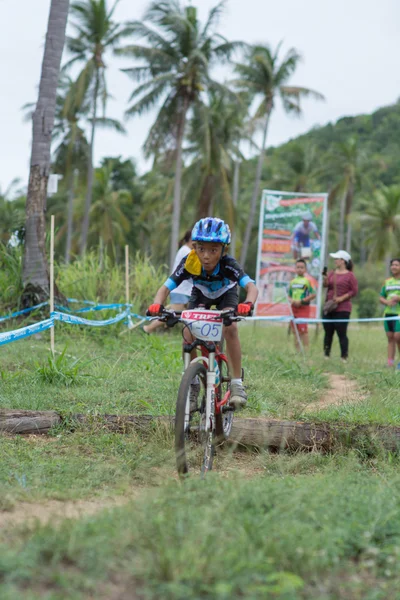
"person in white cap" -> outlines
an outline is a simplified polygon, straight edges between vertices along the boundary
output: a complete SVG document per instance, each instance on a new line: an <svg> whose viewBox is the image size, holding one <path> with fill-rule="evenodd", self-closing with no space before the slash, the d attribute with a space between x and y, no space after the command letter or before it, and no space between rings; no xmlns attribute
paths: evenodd
<svg viewBox="0 0 400 600"><path fill-rule="evenodd" d="M335 261L335 270L323 276L323 286L327 288L326 301L324 307L324 329L325 333L324 340L324 354L326 358L330 357L332 343L335 331L338 335L341 353L341 358L343 362L347 362L349 347L349 341L347 335L348 320L349 320L352 308L351 299L358 293L358 283L356 278L352 271L353 267L350 254L344 250L329 254Z"/></svg>
<svg viewBox="0 0 400 600"><path fill-rule="evenodd" d="M302 215L302 221L299 221L294 228L292 236L292 244L293 258L295 259L304 257L308 259L311 255L311 246L310 235L313 233L317 239L320 239L320 235L317 227L313 221L313 215L311 211L305 211Z"/></svg>

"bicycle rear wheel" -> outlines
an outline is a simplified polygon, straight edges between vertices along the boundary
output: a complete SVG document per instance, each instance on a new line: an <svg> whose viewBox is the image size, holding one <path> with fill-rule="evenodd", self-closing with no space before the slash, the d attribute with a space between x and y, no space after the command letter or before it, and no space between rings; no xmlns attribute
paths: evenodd
<svg viewBox="0 0 400 600"><path fill-rule="evenodd" d="M186 475L191 470L210 470L212 466L214 447L212 443L211 457L207 436L205 431L206 407L206 391L207 369L202 363L197 362L189 365L182 378L178 393L175 418L175 447L177 468L179 475Z"/></svg>

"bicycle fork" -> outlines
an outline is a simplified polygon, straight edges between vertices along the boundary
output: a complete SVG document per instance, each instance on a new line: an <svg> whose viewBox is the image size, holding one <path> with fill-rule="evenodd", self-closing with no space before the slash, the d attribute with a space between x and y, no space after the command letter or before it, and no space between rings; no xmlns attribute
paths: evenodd
<svg viewBox="0 0 400 600"><path fill-rule="evenodd" d="M215 428L215 392L216 378L215 363L216 365L215 356L215 352L209 352L208 357L200 356L191 361L190 352L184 352L184 369L185 371L192 362L201 362L205 361L208 363L207 368L206 393L205 420L202 426L203 432L213 432ZM189 427L190 419L190 404L189 397L188 395L185 411L185 431Z"/></svg>

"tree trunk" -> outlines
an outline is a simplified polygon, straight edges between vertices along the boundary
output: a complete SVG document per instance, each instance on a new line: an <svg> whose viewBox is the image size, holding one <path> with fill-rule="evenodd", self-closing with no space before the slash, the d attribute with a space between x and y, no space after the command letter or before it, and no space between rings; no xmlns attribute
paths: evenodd
<svg viewBox="0 0 400 600"><path fill-rule="evenodd" d="M201 219L210 216L212 216L211 211L213 196L215 188L215 176L209 173L204 180L200 196L198 208L197 219Z"/></svg>
<svg viewBox="0 0 400 600"><path fill-rule="evenodd" d="M71 167L68 184L68 203L67 226L67 236L66 243L65 260L66 264L70 264L70 259L72 243L73 223L73 211L74 189L74 184L77 171Z"/></svg>
<svg viewBox="0 0 400 600"><path fill-rule="evenodd" d="M346 251L351 255L352 233L352 225L350 221L354 196L354 183L351 178L346 196L346 220L347 224L346 247Z"/></svg>
<svg viewBox="0 0 400 600"><path fill-rule="evenodd" d="M346 248L345 248L348 253L351 254L352 238L352 225L349 221L347 225L346 242Z"/></svg>
<svg viewBox="0 0 400 600"><path fill-rule="evenodd" d="M170 252L169 264L171 271L173 266L177 250L178 250L179 237L180 221L181 195L182 163L182 149L187 113L189 106L189 101L186 97L184 100L177 133L177 145L176 162L174 188L174 193L172 219L172 226Z"/></svg>
<svg viewBox="0 0 400 600"><path fill-rule="evenodd" d="M369 449L378 452L383 449L398 453L400 446L400 426L343 424L315 422L284 421L261 418L235 418L229 440L231 444L241 447L268 449L275 451L285 450L292 451L332 451L343 447ZM47 434L51 428L67 424L71 432L81 424L101 426L106 430L121 433L128 433L132 431L140 431L147 433L155 427L172 427L175 419L171 416L131 415L95 415L77 414L64 417L55 411L1 410L0 411L0 433L15 434Z"/></svg>
<svg viewBox="0 0 400 600"><path fill-rule="evenodd" d="M343 249L344 245L344 239L345 217L346 193L345 195L345 192L342 196L340 206L340 211L339 232L339 238L338 243L339 249Z"/></svg>
<svg viewBox="0 0 400 600"><path fill-rule="evenodd" d="M237 256L236 255L237 228L238 224L237 208L239 195L240 171L240 162L235 160L234 165L233 190L232 195L232 201L234 212L234 221L232 231L232 238L230 252L233 257Z"/></svg>
<svg viewBox="0 0 400 600"><path fill-rule="evenodd" d="M386 278L390 277L390 263L392 255L390 251L385 254L385 270Z"/></svg>
<svg viewBox="0 0 400 600"><path fill-rule="evenodd" d="M258 196L259 196L259 189L260 185L265 152L269 122L272 109L272 102L268 106L264 127L262 144L257 166L256 175L250 207L250 211L247 223L241 254L240 262L243 268L245 268L252 230L256 213Z"/></svg>
<svg viewBox="0 0 400 600"><path fill-rule="evenodd" d="M362 221L361 219L360 240L360 262L361 266L364 266L366 262L367 258L367 254L365 240L365 231L364 226Z"/></svg>
<svg viewBox="0 0 400 600"><path fill-rule="evenodd" d="M94 144L97 113L97 105L99 86L99 69L96 65L96 76L93 103L93 111L92 122L91 139L89 149L89 154L87 178L87 187L85 201L84 215L82 227L80 250L81 256L85 254L87 246L88 233L89 229L89 220L92 197L93 179L93 170L94 172L93 164Z"/></svg>
<svg viewBox="0 0 400 600"><path fill-rule="evenodd" d="M30 171L26 207L25 242L22 277L24 286L23 299L23 306L36 304L48 298L49 294L49 280L48 265L45 247L45 218L47 187L50 165L51 140L54 122L57 88L61 61L64 44L69 5L69 0L52 0L50 10L41 75L38 100L33 116L33 132Z"/></svg>

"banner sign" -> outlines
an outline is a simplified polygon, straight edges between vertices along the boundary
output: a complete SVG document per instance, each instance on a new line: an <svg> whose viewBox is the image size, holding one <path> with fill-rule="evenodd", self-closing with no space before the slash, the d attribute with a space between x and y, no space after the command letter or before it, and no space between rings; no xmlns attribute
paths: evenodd
<svg viewBox="0 0 400 600"><path fill-rule="evenodd" d="M327 194L309 194L264 190L262 196L259 227L259 235L256 279L259 292L255 315L264 316L283 316L292 314L287 299L287 288L291 280L295 275L295 263L297 258L303 258L307 264L307 277L310 281L317 295L310 307L309 315L311 319L319 315L321 303L323 257L325 253L325 236L327 213Z"/></svg>

